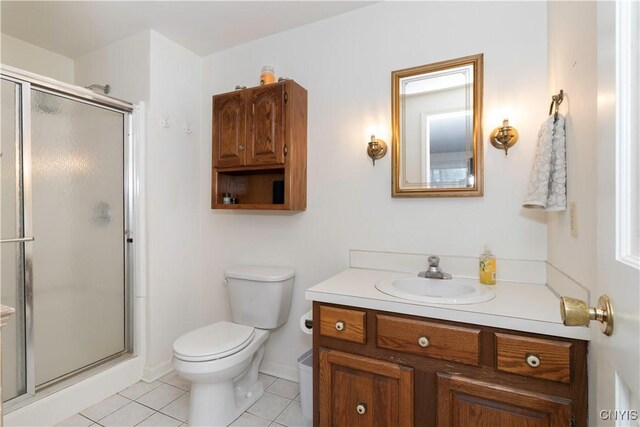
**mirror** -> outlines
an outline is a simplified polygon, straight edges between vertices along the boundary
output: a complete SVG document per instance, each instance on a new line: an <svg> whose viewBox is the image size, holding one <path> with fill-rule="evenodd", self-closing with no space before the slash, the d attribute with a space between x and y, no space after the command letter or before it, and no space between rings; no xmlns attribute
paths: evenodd
<svg viewBox="0 0 640 427"><path fill-rule="evenodd" d="M392 72L392 156L392 197L458 197L483 195L483 170L481 133L483 69L483 54L461 58Z"/></svg>

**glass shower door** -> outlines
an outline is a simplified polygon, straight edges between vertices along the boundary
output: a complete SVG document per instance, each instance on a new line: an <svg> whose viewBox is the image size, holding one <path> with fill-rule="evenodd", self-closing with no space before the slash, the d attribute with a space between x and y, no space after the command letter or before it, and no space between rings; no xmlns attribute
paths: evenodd
<svg viewBox="0 0 640 427"><path fill-rule="evenodd" d="M124 155L125 113L39 90L31 90L31 188L33 234L38 237L33 247L33 292L34 296L33 335L35 363L35 386L39 387L126 350L125 252Z"/></svg>

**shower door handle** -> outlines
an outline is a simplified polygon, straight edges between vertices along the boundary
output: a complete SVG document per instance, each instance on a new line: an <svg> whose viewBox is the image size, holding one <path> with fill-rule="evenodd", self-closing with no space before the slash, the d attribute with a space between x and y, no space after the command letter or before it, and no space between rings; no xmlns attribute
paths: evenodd
<svg viewBox="0 0 640 427"><path fill-rule="evenodd" d="M34 241L36 239L33 237L21 237L23 238L5 239L0 240L0 243L17 243Z"/></svg>

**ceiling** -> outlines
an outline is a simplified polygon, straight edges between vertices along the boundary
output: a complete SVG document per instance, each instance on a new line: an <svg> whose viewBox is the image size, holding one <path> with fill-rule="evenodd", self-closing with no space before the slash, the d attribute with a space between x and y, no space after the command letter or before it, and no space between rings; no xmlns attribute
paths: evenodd
<svg viewBox="0 0 640 427"><path fill-rule="evenodd" d="M366 6L372 3L363 1L45 1L9 1L1 0L1 31L6 34L71 58L75 58L141 31L152 29L199 55L203 56L263 37L327 18Z"/></svg>

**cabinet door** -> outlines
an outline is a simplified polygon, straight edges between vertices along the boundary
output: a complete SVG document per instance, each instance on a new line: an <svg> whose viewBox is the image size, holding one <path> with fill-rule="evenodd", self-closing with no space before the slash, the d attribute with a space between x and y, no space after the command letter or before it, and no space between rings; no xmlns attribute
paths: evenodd
<svg viewBox="0 0 640 427"><path fill-rule="evenodd" d="M438 374L437 389L437 427L459 427L463 426L486 427L504 426L509 427L566 427L571 425L571 401L566 399L480 381L448 374Z"/></svg>
<svg viewBox="0 0 640 427"><path fill-rule="evenodd" d="M284 84L279 84L258 87L248 91L247 148L247 165L284 164Z"/></svg>
<svg viewBox="0 0 640 427"><path fill-rule="evenodd" d="M413 425L414 418L413 407L413 369L386 362L340 352L320 350L319 382L320 404L319 412L320 416L319 425L325 427L352 427L387 426L408 427Z"/></svg>
<svg viewBox="0 0 640 427"><path fill-rule="evenodd" d="M239 166L245 164L245 157L246 147L245 138L246 134L245 125L245 90L219 95L213 97L213 124L212 139L213 163L214 167L220 167Z"/></svg>

